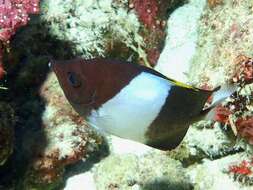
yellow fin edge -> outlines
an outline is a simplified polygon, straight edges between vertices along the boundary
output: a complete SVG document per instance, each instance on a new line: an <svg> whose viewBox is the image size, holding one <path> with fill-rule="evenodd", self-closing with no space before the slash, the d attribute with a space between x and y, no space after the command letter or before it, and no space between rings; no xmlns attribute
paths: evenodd
<svg viewBox="0 0 253 190"><path fill-rule="evenodd" d="M185 88L196 90L198 91L199 89L187 84L174 80L169 78L169 80L175 84L175 85Z"/></svg>

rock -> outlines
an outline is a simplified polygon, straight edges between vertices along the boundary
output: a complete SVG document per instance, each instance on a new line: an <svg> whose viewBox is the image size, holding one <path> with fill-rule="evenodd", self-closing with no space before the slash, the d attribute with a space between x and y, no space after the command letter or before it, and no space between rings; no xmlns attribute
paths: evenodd
<svg viewBox="0 0 253 190"><path fill-rule="evenodd" d="M144 156L139 157L134 155L112 155L101 162L94 170L94 177L97 189L111 190L109 189L122 189L126 190L139 189L159 189L163 190L170 189L191 189L191 185L187 178L184 174L184 170L179 162L175 160L171 159L162 153L152 153Z"/></svg>
<svg viewBox="0 0 253 190"><path fill-rule="evenodd" d="M238 1L234 2L230 1L223 1L223 4L214 8L206 7L201 17L198 30L199 36L197 44L196 52L192 60L189 72L189 81L193 84L200 87L206 84L213 87L223 84L230 80L234 75L236 71L237 56L243 55L253 57L251 44L253 43L251 35L253 22L251 19L252 15L252 11L249 7L253 6L251 0L246 0L244 1Z"/></svg>
<svg viewBox="0 0 253 190"><path fill-rule="evenodd" d="M226 173L226 171L232 163L242 159L246 157L247 156L243 153L239 153L241 154L237 154L230 156L225 157L217 160L211 161L207 159L203 160L203 163L189 167L187 173L191 180L195 185L194 189L199 190L209 189L210 190L224 189L239 190L250 190L251 188L252 187L246 185L246 186L239 182L234 180L233 178Z"/></svg>
<svg viewBox="0 0 253 190"><path fill-rule="evenodd" d="M166 76L177 80L183 82L189 82L188 77L189 72L191 65L191 60L195 54L197 50L198 36L198 23L205 6L206 2L205 0L192 0L183 6L175 10L170 16L168 20L167 27L167 35L164 48L159 59L155 69L160 72Z"/></svg>

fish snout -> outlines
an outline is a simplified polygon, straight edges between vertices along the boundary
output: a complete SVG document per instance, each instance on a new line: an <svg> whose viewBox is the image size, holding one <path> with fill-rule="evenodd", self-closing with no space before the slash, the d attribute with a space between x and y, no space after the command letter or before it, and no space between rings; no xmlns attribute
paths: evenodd
<svg viewBox="0 0 253 190"><path fill-rule="evenodd" d="M58 62L52 59L50 59L48 65L49 69L53 70L54 71L55 70L55 66L57 63Z"/></svg>
<svg viewBox="0 0 253 190"><path fill-rule="evenodd" d="M49 69L52 69L52 63L51 60L48 64Z"/></svg>

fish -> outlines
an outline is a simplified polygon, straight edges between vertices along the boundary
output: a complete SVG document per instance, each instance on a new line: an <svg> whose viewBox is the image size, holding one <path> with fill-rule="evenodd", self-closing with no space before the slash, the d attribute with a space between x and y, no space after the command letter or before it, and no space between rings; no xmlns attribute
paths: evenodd
<svg viewBox="0 0 253 190"><path fill-rule="evenodd" d="M176 148L184 138L191 124L206 117L216 104L214 104L205 110L204 106L209 97L220 91L220 87L210 90L205 90L171 79L152 69L141 65L124 61L106 59L98 58L86 60L81 58L77 58L69 60L51 60L50 64L66 97L69 102L79 115L85 119L90 126L110 134L123 138L139 142L160 150L170 150ZM232 93L230 91L226 96ZM218 102L223 98L220 97Z"/></svg>

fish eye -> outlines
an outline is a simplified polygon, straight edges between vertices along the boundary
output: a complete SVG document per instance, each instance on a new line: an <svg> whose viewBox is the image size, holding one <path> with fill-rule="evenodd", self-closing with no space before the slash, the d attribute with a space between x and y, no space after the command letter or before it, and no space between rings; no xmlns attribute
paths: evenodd
<svg viewBox="0 0 253 190"><path fill-rule="evenodd" d="M79 78L76 74L77 73L72 72L68 72L68 81L72 87L76 88L81 86L81 82Z"/></svg>

